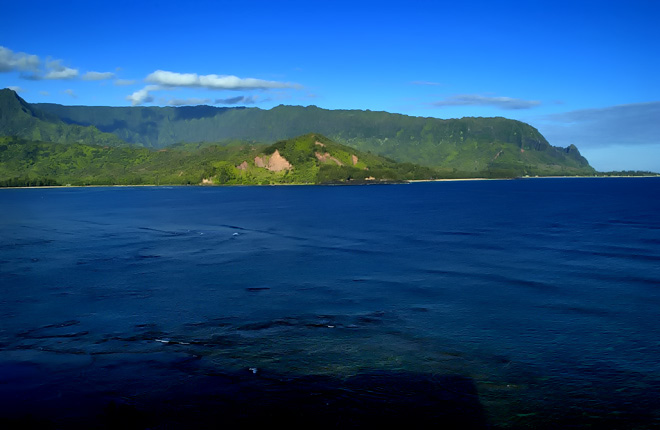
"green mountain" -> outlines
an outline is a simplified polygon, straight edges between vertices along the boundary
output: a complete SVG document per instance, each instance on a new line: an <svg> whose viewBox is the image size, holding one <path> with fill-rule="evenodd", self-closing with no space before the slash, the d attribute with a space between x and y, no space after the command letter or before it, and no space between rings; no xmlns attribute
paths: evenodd
<svg viewBox="0 0 660 430"><path fill-rule="evenodd" d="M282 140L265 148L254 158L244 160L222 176L220 181L227 176L242 183L369 183L387 181L398 181L420 179L434 179L438 174L432 169L408 163L399 163L381 156L363 152L335 142L320 134L310 133L291 139Z"/></svg>
<svg viewBox="0 0 660 430"><path fill-rule="evenodd" d="M0 135L7 136L15 136L27 139L64 143L82 143L104 145L125 145L126 143L113 134L102 132L93 126L84 126L66 123L55 115L36 108L26 102L13 91L8 89L1 89L0 94Z"/></svg>
<svg viewBox="0 0 660 430"><path fill-rule="evenodd" d="M0 94L0 135L14 135L34 140L65 141L106 144L98 140L111 134L130 144L159 149L181 142L215 142L240 141L255 144L273 142L311 133L317 133L360 151L381 155L400 162L414 163L433 168L443 177L514 177L528 175L590 175L596 173L574 145L564 148L554 147L534 128L522 122L503 118L466 118L445 120L379 112L351 110L327 110L316 107L280 106L267 110L256 108L220 108L208 106L173 107L108 107L66 106L54 104L27 104L11 90L3 90ZM25 116L31 117L28 126L15 126L26 122ZM82 129L89 133L89 141L81 136ZM5 113L5 105L14 106Z"/></svg>
<svg viewBox="0 0 660 430"><path fill-rule="evenodd" d="M35 104L39 109L59 117L70 124L93 125L105 132L113 133L127 142L160 149L173 143L202 141L215 142L227 139L236 139L259 142L271 142L313 132L322 134L336 141L363 151L368 151L400 161L410 162L436 168L447 176L500 176L594 174L593 170L575 146L564 148L553 147L533 126L517 121L503 118L479 118L443 119L414 117L384 112L349 110L327 110L316 107L280 106L267 110L256 108L221 108L206 106L176 107L87 107L50 104Z"/></svg>
<svg viewBox="0 0 660 430"><path fill-rule="evenodd" d="M131 146L106 146L29 141L14 137L0 137L0 186L70 185L213 184L255 185L261 184L373 183L435 178L434 170L407 163L398 163L372 154L364 153L332 141L322 135L308 134L297 138L280 141L270 146L243 144L220 145L202 144L179 144L160 150Z"/></svg>

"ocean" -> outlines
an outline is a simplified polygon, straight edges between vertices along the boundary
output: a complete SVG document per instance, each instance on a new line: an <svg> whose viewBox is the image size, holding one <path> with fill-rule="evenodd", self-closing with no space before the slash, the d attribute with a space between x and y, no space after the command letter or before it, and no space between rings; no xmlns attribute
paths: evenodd
<svg viewBox="0 0 660 430"><path fill-rule="evenodd" d="M104 187L0 190L0 427L34 424L45 428L216 428L281 423L290 427L338 428L431 423L442 428L660 428L660 178L538 178L515 180L467 181L355 186L171 187Z"/></svg>

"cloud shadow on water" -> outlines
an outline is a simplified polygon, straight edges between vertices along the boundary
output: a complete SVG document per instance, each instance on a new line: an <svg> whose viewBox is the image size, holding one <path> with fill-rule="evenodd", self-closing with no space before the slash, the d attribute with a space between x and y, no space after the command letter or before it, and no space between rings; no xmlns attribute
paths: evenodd
<svg viewBox="0 0 660 430"><path fill-rule="evenodd" d="M117 369L108 369L115 377L123 374L125 378L99 380L100 375L88 373L82 382L79 370L55 374L31 364L4 364L15 376L8 384L20 388L21 394L32 400L20 403L18 398L11 398L7 389L1 391L0 425L12 427L33 424L41 428L116 428L136 429L157 428L244 428L248 425L284 425L288 428L356 428L377 427L417 428L430 425L440 428L490 428L473 379L458 375L430 375L406 372L369 372L345 379L327 376L299 376L272 374L262 371L190 373L187 378L181 378L175 369L168 384L153 379L154 371L147 369L130 375Z"/></svg>

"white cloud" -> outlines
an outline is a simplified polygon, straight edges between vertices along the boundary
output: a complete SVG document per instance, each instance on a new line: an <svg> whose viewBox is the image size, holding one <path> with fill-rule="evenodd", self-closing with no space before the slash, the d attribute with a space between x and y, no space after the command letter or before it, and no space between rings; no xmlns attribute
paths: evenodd
<svg viewBox="0 0 660 430"><path fill-rule="evenodd" d="M67 90L62 91L63 93L68 95L72 97L73 98L77 98L77 96L74 91L75 90L69 89L65 89Z"/></svg>
<svg viewBox="0 0 660 430"><path fill-rule="evenodd" d="M137 82L134 80L117 79L114 81L114 85L121 86L126 86L135 84Z"/></svg>
<svg viewBox="0 0 660 430"><path fill-rule="evenodd" d="M48 59L43 65L38 56L19 52L15 52L3 46L0 46L0 72L9 72L16 71L21 72L19 77L29 80L67 80L74 79L79 77L79 70L62 64L62 60L57 60ZM89 72L82 77L86 80L92 80L111 79L115 75L111 73Z"/></svg>
<svg viewBox="0 0 660 430"><path fill-rule="evenodd" d="M39 69L40 61L36 55L32 55L21 52L15 52L3 46L0 46L0 72L21 71L31 71L35 72Z"/></svg>
<svg viewBox="0 0 660 430"><path fill-rule="evenodd" d="M45 75L43 70L39 68L33 69L29 69L30 73L21 73L20 77L29 80L67 80L77 78L79 74L79 70L61 65L61 60L48 60L45 66L46 71Z"/></svg>
<svg viewBox="0 0 660 430"><path fill-rule="evenodd" d="M47 91L40 91L39 93L44 96L50 96L50 93Z"/></svg>
<svg viewBox="0 0 660 430"><path fill-rule="evenodd" d="M199 78L197 74L184 74L158 70L148 75L145 81L167 86L195 86Z"/></svg>
<svg viewBox="0 0 660 430"><path fill-rule="evenodd" d="M44 75L43 79L52 80L63 80L72 79L78 76L79 73L77 69L74 69L66 67L60 70L53 70L49 71L46 75Z"/></svg>
<svg viewBox="0 0 660 430"><path fill-rule="evenodd" d="M154 98L151 93L155 91L167 90L177 88L199 88L217 90L259 90L293 88L302 88L298 84L249 78L240 78L235 76L205 75L200 75L193 73L180 73L158 70L146 76L145 81L150 84L126 97L134 106L154 102ZM194 98L180 99L174 98L167 101L159 99L161 103L173 106L196 105L213 103L211 99L205 98ZM214 104L253 104L257 101L257 96L241 96L237 97L215 100ZM132 83L134 81L126 81L116 80L115 85L122 85Z"/></svg>
<svg viewBox="0 0 660 430"><path fill-rule="evenodd" d="M137 91L126 97L127 100L131 101L132 105L135 106L140 105L145 103L149 103L153 102L154 98L149 92L154 91L160 89L159 85L148 85L141 89Z"/></svg>
<svg viewBox="0 0 660 430"><path fill-rule="evenodd" d="M507 110L512 110L529 109L540 105L541 101L519 99L507 97L498 97L470 94L450 96L443 100L431 103L431 105L438 107L453 106L493 106Z"/></svg>
<svg viewBox="0 0 660 430"><path fill-rule="evenodd" d="M40 80L40 79L55 80L63 80L76 78L80 72L76 69L70 68L62 65L60 60L51 60L46 63L46 67L48 71L44 76L36 75L32 76L31 79Z"/></svg>
<svg viewBox="0 0 660 430"><path fill-rule="evenodd" d="M115 74L111 72L99 72L92 71L85 73L82 77L83 80L93 81L102 80L106 80L111 79L115 77Z"/></svg>
<svg viewBox="0 0 660 430"><path fill-rule="evenodd" d="M24 91L21 87L17 86L8 86L7 88L17 93L20 93Z"/></svg>
<svg viewBox="0 0 660 430"><path fill-rule="evenodd" d="M158 70L148 75L145 80L150 83L171 87L200 87L209 89L232 90L264 89L281 88L300 88L301 86L293 83L263 80L251 78L241 78L234 76L214 75L216 74L204 75L198 75L194 73L180 73Z"/></svg>

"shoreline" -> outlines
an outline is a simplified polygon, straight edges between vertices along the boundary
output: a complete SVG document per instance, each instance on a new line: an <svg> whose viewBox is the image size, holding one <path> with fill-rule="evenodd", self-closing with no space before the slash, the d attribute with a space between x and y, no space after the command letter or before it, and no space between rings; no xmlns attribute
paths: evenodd
<svg viewBox="0 0 660 430"><path fill-rule="evenodd" d="M174 187L265 187L292 186L341 186L370 185L388 185L439 182L480 181L498 181L521 180L546 179L592 179L615 178L660 178L660 174L656 175L649 175L631 176L627 175L605 176L537 176L509 178L452 178L430 179L407 180L395 182L396 181L380 181L348 183L332 183L322 184L300 183L266 184L200 184L167 184L163 185L151 184L142 184L120 185L115 184L101 185L60 185L38 186L0 187L0 190L17 189L53 189L82 188L147 187L161 188Z"/></svg>

